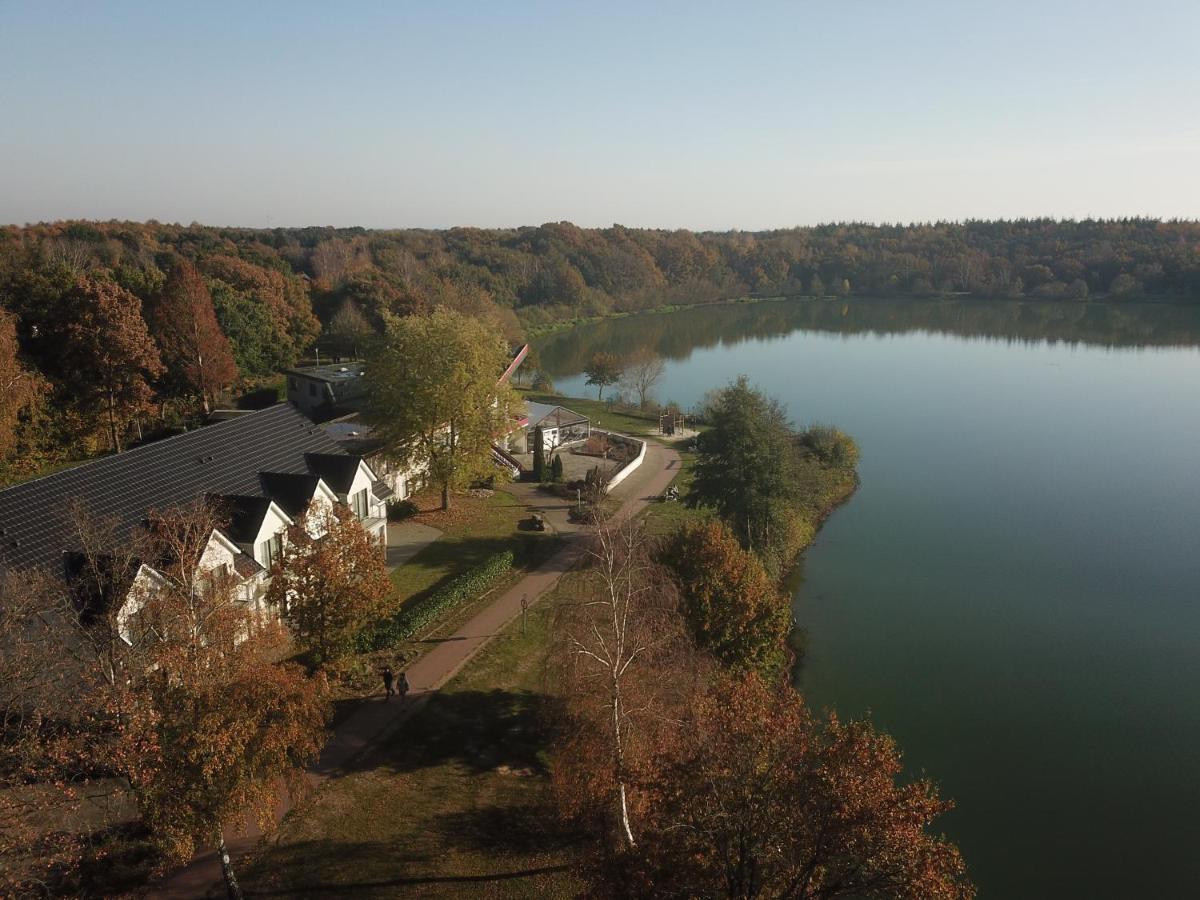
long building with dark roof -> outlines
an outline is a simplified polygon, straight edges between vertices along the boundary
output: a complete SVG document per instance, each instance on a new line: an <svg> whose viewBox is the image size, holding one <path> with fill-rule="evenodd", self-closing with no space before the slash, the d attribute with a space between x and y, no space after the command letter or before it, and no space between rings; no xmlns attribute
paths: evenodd
<svg viewBox="0 0 1200 900"><path fill-rule="evenodd" d="M118 540L129 540L144 524L149 511L175 509L205 498L221 507L230 524L214 538L214 559L247 581L247 600L258 595L265 573L282 549L286 529L309 504L347 503L381 544L386 540L385 498L372 490L378 479L362 458L347 453L336 441L287 403L261 410L0 490L0 569L19 571L37 568L58 576L69 576L69 560L82 549L71 510L79 508L89 520L110 523Z"/></svg>

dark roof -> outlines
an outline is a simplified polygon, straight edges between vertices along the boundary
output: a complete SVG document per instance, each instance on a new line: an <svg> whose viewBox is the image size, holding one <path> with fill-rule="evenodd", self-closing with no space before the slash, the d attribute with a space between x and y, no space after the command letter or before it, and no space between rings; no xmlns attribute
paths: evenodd
<svg viewBox="0 0 1200 900"><path fill-rule="evenodd" d="M366 367L364 362L346 362L340 363L291 368L285 369L285 373L331 384L342 385L360 379Z"/></svg>
<svg viewBox="0 0 1200 900"><path fill-rule="evenodd" d="M333 491L339 494L347 494L358 471L359 457L349 455L342 451L333 440L327 437L328 442L338 449L336 453L306 453L305 458L309 470L320 476Z"/></svg>
<svg viewBox="0 0 1200 900"><path fill-rule="evenodd" d="M266 569L254 559L251 555L244 553L239 553L234 558L234 568L237 574L245 580L264 571Z"/></svg>
<svg viewBox="0 0 1200 900"><path fill-rule="evenodd" d="M222 515L228 517L228 523L223 530L230 539L241 544L253 543L259 532L271 502L269 497L239 495L215 495L210 497L216 504Z"/></svg>
<svg viewBox="0 0 1200 900"><path fill-rule="evenodd" d="M306 510L316 491L320 476L310 474L265 472L259 474L264 493L277 503L289 517L296 518Z"/></svg>
<svg viewBox="0 0 1200 900"><path fill-rule="evenodd" d="M263 497L260 472L318 474L308 466L307 454L342 460L342 466L357 468L358 458L346 456L335 441L288 404L279 404L257 412L113 455L0 491L0 565L21 569L40 565L61 573L63 552L78 548L70 524L69 507L72 500L81 503L91 517L116 522L119 536L132 534L150 509L167 509L187 504L206 494Z"/></svg>
<svg viewBox="0 0 1200 900"><path fill-rule="evenodd" d="M377 499L382 500L386 500L390 499L395 495L393 490L384 480L377 480L372 485L372 492Z"/></svg>

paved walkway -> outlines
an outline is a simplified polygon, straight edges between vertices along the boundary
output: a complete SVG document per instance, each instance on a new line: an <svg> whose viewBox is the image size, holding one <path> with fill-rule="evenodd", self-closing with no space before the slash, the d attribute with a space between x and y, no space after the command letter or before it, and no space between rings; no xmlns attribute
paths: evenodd
<svg viewBox="0 0 1200 900"><path fill-rule="evenodd" d="M584 550L584 530L566 522L565 508L570 504L543 493L547 515L557 529L560 517L566 527L559 529L568 542L559 552L533 571L406 669L412 691L407 702L368 701L337 727L316 765L309 772L308 781L312 789L348 770L367 750L394 731L436 691L451 679L481 647L521 613L522 596L532 605L578 562ZM640 467L611 493L621 501L620 514L635 514L664 492L679 470L679 456L675 450L649 441L646 458ZM219 862L214 851L207 850L151 890L150 896L168 898L201 898L222 895L224 890ZM227 843L234 866L256 845L261 835L255 828L242 835L227 834ZM288 800L275 812L278 821L291 806Z"/></svg>
<svg viewBox="0 0 1200 900"><path fill-rule="evenodd" d="M421 550L438 539L442 534L441 530L416 522L401 522L387 524L386 565L390 571L405 563Z"/></svg>

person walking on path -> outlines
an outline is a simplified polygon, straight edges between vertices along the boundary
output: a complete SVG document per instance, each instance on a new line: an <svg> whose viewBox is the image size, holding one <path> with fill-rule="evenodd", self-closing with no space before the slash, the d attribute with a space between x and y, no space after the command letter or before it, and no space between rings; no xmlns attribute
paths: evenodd
<svg viewBox="0 0 1200 900"><path fill-rule="evenodd" d="M386 699L390 699L395 693L394 684L394 675L389 665L385 666L381 673L385 687ZM401 678L405 679L402 673Z"/></svg>
<svg viewBox="0 0 1200 900"><path fill-rule="evenodd" d="M403 701L409 691L410 687L406 672L401 672L399 676L398 685L398 693L401 700Z"/></svg>

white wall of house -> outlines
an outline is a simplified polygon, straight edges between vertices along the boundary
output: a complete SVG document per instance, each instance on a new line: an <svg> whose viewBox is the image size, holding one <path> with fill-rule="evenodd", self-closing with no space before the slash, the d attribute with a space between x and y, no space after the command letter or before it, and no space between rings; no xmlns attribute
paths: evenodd
<svg viewBox="0 0 1200 900"><path fill-rule="evenodd" d="M277 535L281 535L286 544L286 530L293 522L275 503L271 502L258 532L251 545L252 549L251 553L256 561L265 568L270 569L272 562L268 553L268 542Z"/></svg>
<svg viewBox="0 0 1200 900"><path fill-rule="evenodd" d="M132 626L134 617L144 606L150 592L161 589L166 583L165 578L149 566L142 564L133 580L125 600L117 613L116 620L118 634L128 644L132 645L134 636Z"/></svg>
<svg viewBox="0 0 1200 900"><path fill-rule="evenodd" d="M306 526L309 535L315 539L324 535L325 531L322 523L324 522L338 500L337 494L322 480L318 479L317 486L311 499L309 508L312 514Z"/></svg>
<svg viewBox="0 0 1200 900"><path fill-rule="evenodd" d="M216 569L223 569L229 571L233 570L235 554L240 552L238 547L218 532L214 530L198 564L198 577L202 577Z"/></svg>

